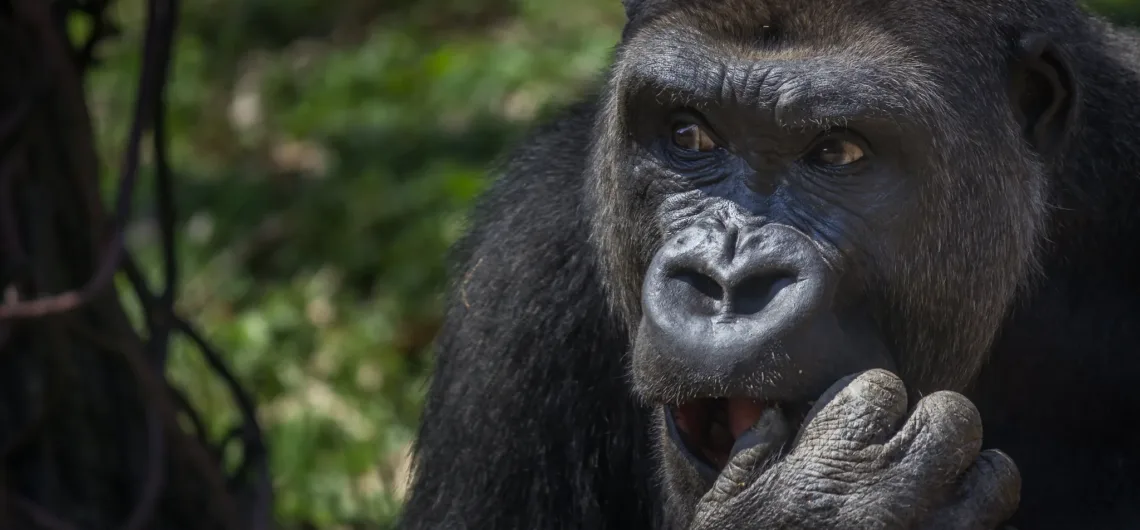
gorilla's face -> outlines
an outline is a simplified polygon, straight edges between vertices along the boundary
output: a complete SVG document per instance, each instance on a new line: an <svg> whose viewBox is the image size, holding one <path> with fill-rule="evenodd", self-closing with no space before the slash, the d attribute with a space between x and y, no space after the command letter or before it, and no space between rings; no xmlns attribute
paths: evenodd
<svg viewBox="0 0 1140 530"><path fill-rule="evenodd" d="M897 371L917 392L962 388L975 375L1013 297L1030 272L1043 220L1046 177L1025 131L1046 129L1063 109L1055 83L1009 67L1015 44L998 40L977 42L969 63L940 51L952 37L908 25L905 14L893 13L889 30L874 22L881 12L847 12L850 1L823 6L821 0L778 10L762 2L709 2L673 7L663 3L639 20L636 13L616 59L594 153L594 237L614 302L633 334L633 377L639 396L659 406L668 475L705 488L734 453L749 445L749 431L764 410L778 407L793 430L812 400L838 378L877 366Z"/></svg>

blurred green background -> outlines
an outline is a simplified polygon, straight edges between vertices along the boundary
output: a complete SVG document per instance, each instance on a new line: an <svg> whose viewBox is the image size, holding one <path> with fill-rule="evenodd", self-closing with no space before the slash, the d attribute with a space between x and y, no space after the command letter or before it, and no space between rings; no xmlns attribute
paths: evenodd
<svg viewBox="0 0 1140 530"><path fill-rule="evenodd" d="M486 184L485 168L538 119L586 90L605 66L624 20L619 0L386 0L185 0L169 92L172 161L177 175L181 263L184 275L179 309L202 325L255 396L270 443L279 517L285 528L347 529L362 520L387 528L400 507L408 455L431 364L430 346L440 313L444 252L461 232L466 208ZM126 33L100 50L104 63L90 78L88 92L107 173L117 172L138 70L142 1L120 0L115 9ZM171 373L218 433L235 418L227 394L183 344L175 344ZM130 242L149 271L158 269L150 190L140 188ZM1140 23L1140 0L1096 0L1089 5L1125 23Z"/></svg>

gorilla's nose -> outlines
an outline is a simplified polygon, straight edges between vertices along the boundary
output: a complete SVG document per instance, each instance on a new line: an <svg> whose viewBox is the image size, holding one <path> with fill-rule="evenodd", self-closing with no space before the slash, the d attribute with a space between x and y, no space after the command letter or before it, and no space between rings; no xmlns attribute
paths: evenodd
<svg viewBox="0 0 1140 530"><path fill-rule="evenodd" d="M662 273L662 295L673 300L663 302L675 305L678 310L687 311L695 315L731 317L735 315L754 315L761 312L781 290L795 282L796 274L784 270L742 265L734 266L733 262L722 260L704 260L690 256L680 256L674 261L666 261Z"/></svg>
<svg viewBox="0 0 1140 530"><path fill-rule="evenodd" d="M702 317L725 321L743 317L760 318L784 290L797 282L804 273L814 268L804 260L811 257L793 250L797 245L778 229L765 227L741 229L717 223L703 223L689 228L668 241L658 253L648 271L646 308L675 314L682 318Z"/></svg>
<svg viewBox="0 0 1140 530"><path fill-rule="evenodd" d="M814 353L786 351L789 347L807 346L805 332L814 325L814 317L831 310L830 284L834 281L820 253L803 233L778 225L735 228L719 223L702 223L689 228L668 240L650 263L643 289L643 320L638 338L643 353L650 353L652 364L664 363L669 368L711 381L746 374L770 364L774 357L807 359Z"/></svg>

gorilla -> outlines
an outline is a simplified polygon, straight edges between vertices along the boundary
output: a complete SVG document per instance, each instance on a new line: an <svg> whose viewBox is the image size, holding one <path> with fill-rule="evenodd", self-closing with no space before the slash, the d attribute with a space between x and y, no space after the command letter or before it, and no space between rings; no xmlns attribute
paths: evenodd
<svg viewBox="0 0 1140 530"><path fill-rule="evenodd" d="M1084 12L1075 0L625 0L627 22L601 89L538 128L502 162L455 253L448 306L416 448L411 488L399 523L403 529L845 529L1140 528L1140 431L1127 420L1140 415L1140 124L1140 37Z"/></svg>

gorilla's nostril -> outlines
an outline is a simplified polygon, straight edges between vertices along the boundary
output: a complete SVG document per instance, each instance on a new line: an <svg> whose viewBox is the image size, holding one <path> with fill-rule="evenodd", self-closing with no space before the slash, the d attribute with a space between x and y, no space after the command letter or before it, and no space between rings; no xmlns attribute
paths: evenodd
<svg viewBox="0 0 1140 530"><path fill-rule="evenodd" d="M671 288L678 301L683 301L684 307L696 314L712 315L719 314L752 315L759 313L769 306L780 290L796 282L795 275L783 272L776 272L750 276L737 283L729 279L728 289L712 277L689 268L685 268L668 273L669 282L675 286Z"/></svg>
<svg viewBox="0 0 1140 530"><path fill-rule="evenodd" d="M743 315L750 315L758 313L770 304L775 296L785 287L795 282L795 277L788 274L768 274L749 277L732 289L730 294L729 301L733 313Z"/></svg>
<svg viewBox="0 0 1140 530"><path fill-rule="evenodd" d="M692 305L705 309L709 313L716 313L724 300L724 291L720 284L707 275L691 270L681 270L670 275L671 279L686 285Z"/></svg>

